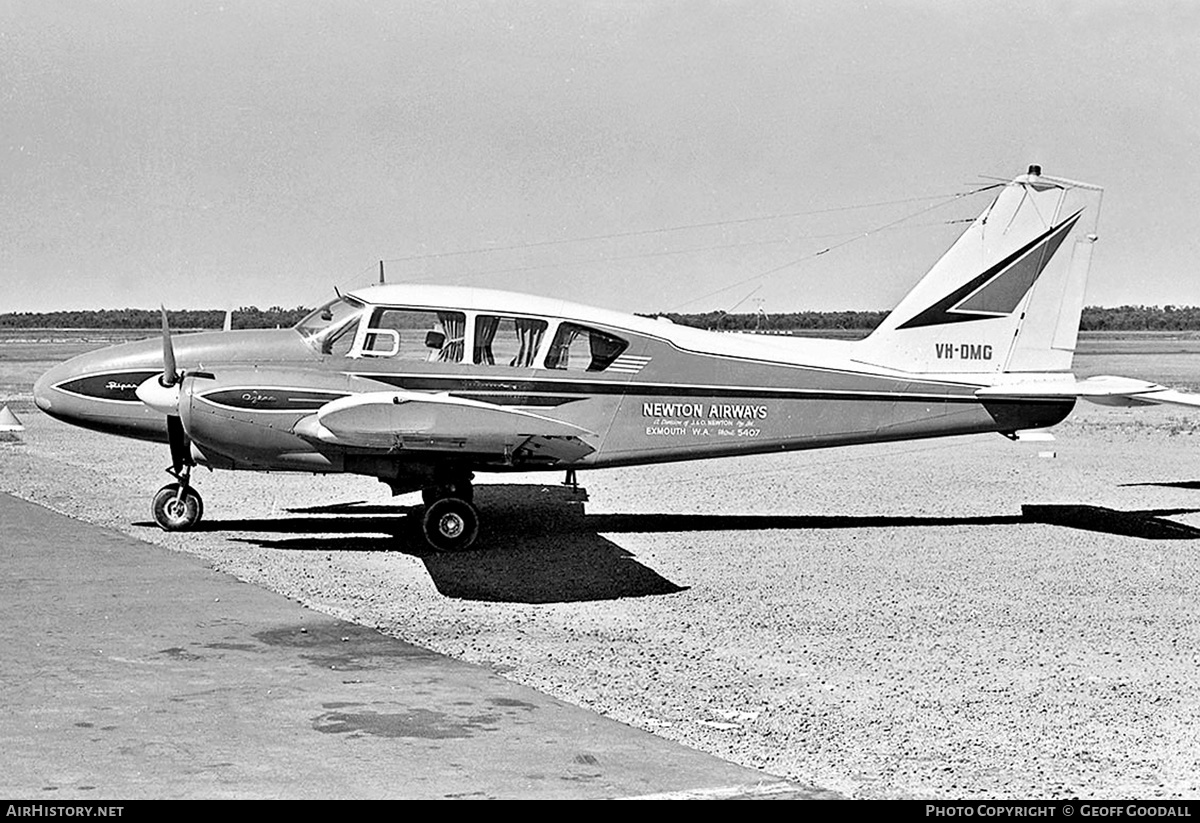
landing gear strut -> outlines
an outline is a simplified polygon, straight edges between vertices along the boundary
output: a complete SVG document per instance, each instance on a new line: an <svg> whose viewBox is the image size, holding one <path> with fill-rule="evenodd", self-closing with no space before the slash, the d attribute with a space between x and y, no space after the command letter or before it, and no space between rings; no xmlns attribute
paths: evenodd
<svg viewBox="0 0 1200 823"><path fill-rule="evenodd" d="M182 471L168 470L180 481L163 486L155 495L152 502L152 515L156 523L165 531L182 531L190 529L200 520L203 514L203 503L201 497L190 484L190 466L185 466Z"/></svg>
<svg viewBox="0 0 1200 823"><path fill-rule="evenodd" d="M426 506L431 506L436 502L444 498L457 498L472 504L473 498L472 473L468 472L462 474L448 475L437 478L434 485L422 489L422 499Z"/></svg>
<svg viewBox="0 0 1200 823"><path fill-rule="evenodd" d="M472 474L466 473L443 476L433 485L422 490L422 497L427 507L422 519L422 531L428 543L439 551L461 551L469 548L478 536L479 528L479 515L473 504L473 488L471 484Z"/></svg>

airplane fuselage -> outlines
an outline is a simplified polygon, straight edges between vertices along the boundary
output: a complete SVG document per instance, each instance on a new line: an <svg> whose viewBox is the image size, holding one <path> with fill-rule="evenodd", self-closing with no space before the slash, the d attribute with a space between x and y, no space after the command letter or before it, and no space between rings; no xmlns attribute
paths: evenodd
<svg viewBox="0 0 1200 823"><path fill-rule="evenodd" d="M974 393L983 383L888 374L854 362L855 342L707 332L631 316L626 326L601 323L592 317L538 317L552 322L584 322L629 344L605 370L548 369L544 361L525 367L468 362L430 362L322 352L307 344L295 329L204 333L176 336L175 348L180 368L197 374L184 382L179 411L200 461L215 468L360 473L395 482L409 474L420 478L433 463L450 461L472 470L495 471L610 467L995 431L1007 432L1055 425L1071 411L1073 399L981 401ZM586 431L574 453L543 456L514 442L491 445L436 429L400 434L385 448L322 441L296 433L298 425L330 402L354 395L395 390L450 396L566 422ZM162 370L160 343L149 339L87 354L56 367L37 383L38 405L52 415L99 431L148 440L167 440L164 418L137 399L136 387Z"/></svg>

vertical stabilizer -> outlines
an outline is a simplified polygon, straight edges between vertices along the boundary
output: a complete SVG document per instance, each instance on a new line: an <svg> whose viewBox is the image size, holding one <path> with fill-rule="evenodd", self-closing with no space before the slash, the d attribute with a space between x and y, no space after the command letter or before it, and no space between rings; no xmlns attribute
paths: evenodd
<svg viewBox="0 0 1200 823"><path fill-rule="evenodd" d="M1069 371L1082 308L1101 195L1098 187L1041 175L1039 166L1004 186L997 197L870 336L859 344L856 360L913 373L955 374Z"/></svg>

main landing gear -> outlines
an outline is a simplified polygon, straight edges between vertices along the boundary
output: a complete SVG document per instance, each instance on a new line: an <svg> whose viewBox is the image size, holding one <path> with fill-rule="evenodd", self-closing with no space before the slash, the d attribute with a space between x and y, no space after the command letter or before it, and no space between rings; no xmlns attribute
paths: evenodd
<svg viewBox="0 0 1200 823"><path fill-rule="evenodd" d="M183 471L167 470L177 478L178 482L169 484L161 488L155 495L152 502L152 514L155 521L164 531L182 531L190 529L199 522L203 514L203 503L201 497L190 484L190 466L185 466Z"/></svg>
<svg viewBox="0 0 1200 823"><path fill-rule="evenodd" d="M472 474L468 473L441 478L433 485L422 490L422 498L427 507L422 518L422 531L428 543L438 551L461 551L470 547L479 534L479 515L473 504Z"/></svg>

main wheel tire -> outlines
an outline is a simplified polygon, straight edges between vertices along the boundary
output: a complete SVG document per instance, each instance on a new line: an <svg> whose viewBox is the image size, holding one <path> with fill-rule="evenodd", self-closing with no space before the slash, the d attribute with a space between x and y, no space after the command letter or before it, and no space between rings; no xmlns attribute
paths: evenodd
<svg viewBox="0 0 1200 823"><path fill-rule="evenodd" d="M428 506L423 518L422 525L424 536L431 546L440 551L461 551L469 548L478 536L479 526L478 514L471 504L459 498L447 497L436 501Z"/></svg>
<svg viewBox="0 0 1200 823"><path fill-rule="evenodd" d="M165 531L181 531L191 529L203 516L203 505L199 494L191 486L184 488L182 496L180 494L181 484L175 483L163 487L155 494L152 504L152 515L156 523Z"/></svg>

